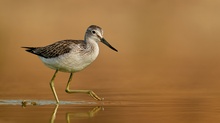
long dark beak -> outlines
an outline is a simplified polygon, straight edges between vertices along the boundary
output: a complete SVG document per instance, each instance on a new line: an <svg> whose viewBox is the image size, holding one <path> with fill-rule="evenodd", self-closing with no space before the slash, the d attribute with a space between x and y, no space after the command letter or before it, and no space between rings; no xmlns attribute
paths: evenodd
<svg viewBox="0 0 220 123"><path fill-rule="evenodd" d="M113 50L117 52L119 51L112 46L103 38L101 38L101 42L103 43Z"/></svg>

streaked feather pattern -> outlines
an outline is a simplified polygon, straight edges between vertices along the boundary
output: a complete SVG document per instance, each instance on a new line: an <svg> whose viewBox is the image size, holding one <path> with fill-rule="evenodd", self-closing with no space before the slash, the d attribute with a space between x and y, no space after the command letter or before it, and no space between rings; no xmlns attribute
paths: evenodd
<svg viewBox="0 0 220 123"><path fill-rule="evenodd" d="M47 58L54 58L64 54L68 53L72 50L79 50L80 52L80 48L82 50L86 48L86 43L82 40L61 40L63 41L59 41L50 45L48 45L44 47L22 47L27 49L26 50L26 51L42 57ZM74 49L72 49L71 46L72 45L76 48ZM76 49L77 47L79 49Z"/></svg>

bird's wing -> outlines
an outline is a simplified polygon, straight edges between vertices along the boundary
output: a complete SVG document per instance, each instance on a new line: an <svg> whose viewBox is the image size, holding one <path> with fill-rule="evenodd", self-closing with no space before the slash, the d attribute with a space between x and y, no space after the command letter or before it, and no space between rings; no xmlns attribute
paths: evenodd
<svg viewBox="0 0 220 123"><path fill-rule="evenodd" d="M74 50L73 48L70 48L70 45L72 45L76 48L83 48L84 44L85 43L81 40L61 40L63 41L59 41L50 45L43 47L22 47L27 49L26 51L45 58L50 58L59 57L57 56L62 55L68 53L73 49Z"/></svg>

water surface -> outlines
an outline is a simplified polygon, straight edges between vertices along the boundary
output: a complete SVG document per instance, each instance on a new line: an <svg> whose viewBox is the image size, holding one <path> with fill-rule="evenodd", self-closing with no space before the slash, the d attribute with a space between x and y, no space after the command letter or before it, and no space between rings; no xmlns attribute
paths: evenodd
<svg viewBox="0 0 220 123"><path fill-rule="evenodd" d="M191 122L195 123L216 122L220 121L220 107L219 103L220 99L219 93L212 93L208 94L191 92L185 93L164 93L149 93L131 94L127 95L124 93L117 93L122 96L120 96L120 100L95 102L97 101L88 102L84 101L61 101L61 105L55 105L55 101L51 100L25 100L28 102L26 106L22 106L22 100L1 100L0 106L2 110L0 114L1 120L3 122L69 122L127 122L129 123L137 121L140 122L161 122L165 123L176 122L187 123ZM31 102L36 102L36 104L31 104ZM107 94L110 96L114 96L115 95Z"/></svg>

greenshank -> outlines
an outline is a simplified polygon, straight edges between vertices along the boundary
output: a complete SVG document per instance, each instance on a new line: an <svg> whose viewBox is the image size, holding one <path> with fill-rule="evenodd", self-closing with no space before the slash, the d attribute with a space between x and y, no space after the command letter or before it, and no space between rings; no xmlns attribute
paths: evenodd
<svg viewBox="0 0 220 123"><path fill-rule="evenodd" d="M102 42L110 48L115 51L118 51L105 40L103 36L103 31L101 27L94 25L92 25L87 28L84 38L84 40L62 40L46 46L42 47L23 47L21 48L26 48L26 51L34 54L38 56L39 56L40 60L48 67L55 70L55 72L50 82L50 86L51 88L57 103L59 103L59 100L57 95L56 92L54 84L54 80L58 71L70 73L69 79L66 86L66 90L64 90L68 93L84 93L88 94L93 98L96 100L104 100L98 96L91 90L70 90L69 88L70 84L73 74L74 73L82 70L92 63L97 57L99 53L99 49L98 42Z"/></svg>

